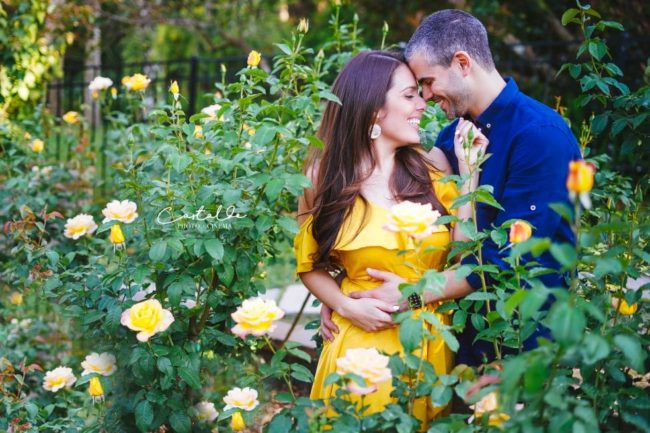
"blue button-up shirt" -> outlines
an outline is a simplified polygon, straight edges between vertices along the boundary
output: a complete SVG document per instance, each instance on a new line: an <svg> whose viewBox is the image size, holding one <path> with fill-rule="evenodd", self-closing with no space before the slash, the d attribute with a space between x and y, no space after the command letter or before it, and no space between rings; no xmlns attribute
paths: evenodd
<svg viewBox="0 0 650 433"><path fill-rule="evenodd" d="M577 141L565 121L552 109L520 92L514 80L508 77L505 87L492 103L474 122L490 140L486 152L492 154L482 166L479 181L480 185L490 185L494 188L493 195L505 210L501 210L482 203L477 205L477 221L479 230L497 227L509 219L524 219L533 226L533 237L549 237L554 242L560 243L565 242L574 243L575 238L569 224L550 208L548 204L560 202L569 203L566 182L570 160L582 159ZM456 120L441 131L436 143L445 153L456 173L458 173L458 163L454 151L454 133L458 120ZM485 263L492 263L504 269L510 267L501 259L508 255L508 250L502 251L489 237L483 245L482 255ZM565 285L564 278L557 272L540 278L547 287L560 287ZM535 259L543 266L559 270L559 265L548 252ZM478 274L472 274L466 278L474 289L480 288L481 284ZM472 263L472 258L467 258L463 263Z"/></svg>

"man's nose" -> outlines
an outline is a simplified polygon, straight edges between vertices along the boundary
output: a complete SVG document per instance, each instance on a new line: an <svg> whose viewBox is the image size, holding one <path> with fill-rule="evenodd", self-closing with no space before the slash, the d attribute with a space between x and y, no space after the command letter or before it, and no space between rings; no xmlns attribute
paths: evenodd
<svg viewBox="0 0 650 433"><path fill-rule="evenodd" d="M424 100L427 101L431 100L433 97L433 93L428 86L423 86L422 88L421 95Z"/></svg>

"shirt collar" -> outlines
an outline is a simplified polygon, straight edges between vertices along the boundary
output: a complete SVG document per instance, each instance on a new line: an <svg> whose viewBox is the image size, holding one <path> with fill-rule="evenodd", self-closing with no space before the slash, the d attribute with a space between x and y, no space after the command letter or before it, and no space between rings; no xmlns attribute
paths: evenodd
<svg viewBox="0 0 650 433"><path fill-rule="evenodd" d="M499 116L503 113L507 106L511 104L519 92L519 89L514 79L510 77L505 77L506 85L502 90L497 97L480 116L476 119L476 123L485 130L490 131L493 126L494 122L498 120Z"/></svg>

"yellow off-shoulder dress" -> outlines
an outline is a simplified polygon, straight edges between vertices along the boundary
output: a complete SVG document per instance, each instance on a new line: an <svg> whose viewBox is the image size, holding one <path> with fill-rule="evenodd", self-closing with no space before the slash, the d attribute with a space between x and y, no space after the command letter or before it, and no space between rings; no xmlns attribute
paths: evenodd
<svg viewBox="0 0 650 433"><path fill-rule="evenodd" d="M383 282L368 276L366 269L370 268L391 272L411 281L418 281L418 272L407 264L420 264L422 272L428 269L441 270L445 263L452 235L444 226L442 231L434 233L422 240L423 246L418 251L433 250L416 256L414 240L403 233L393 233L382 228L387 222L389 210L371 202L366 207L359 197L349 215L343 223L332 252L345 269L346 275L341 284L341 290L345 295L355 291L369 290L378 286ZM334 385L324 385L328 374L336 371L336 359L345 355L346 350L352 348L374 348L386 354L403 353L398 327L375 332L364 331L334 312L332 318L340 330L332 342L325 342L318 364L311 393L311 399L327 399L335 395ZM312 254L317 250L317 244L312 235L311 227L313 219L311 215L303 223L294 240L294 246L297 262L297 274L313 270ZM453 366L452 353L439 335L422 348L425 357L434 367L437 374L448 374ZM378 412L394 400L390 397L392 385L390 381L380 384L378 390L364 397L364 403L370 406L367 413ZM431 172L434 191L439 201L452 213L450 207L458 192L454 182L443 183L439 181L441 174ZM433 407L428 398L415 403L414 415L426 425L429 421L445 411L446 407ZM449 324L449 315L439 313L438 318L442 323ZM399 250L411 250L405 254L397 256ZM433 310L433 306L427 306L428 310ZM435 335L435 329L430 330Z"/></svg>

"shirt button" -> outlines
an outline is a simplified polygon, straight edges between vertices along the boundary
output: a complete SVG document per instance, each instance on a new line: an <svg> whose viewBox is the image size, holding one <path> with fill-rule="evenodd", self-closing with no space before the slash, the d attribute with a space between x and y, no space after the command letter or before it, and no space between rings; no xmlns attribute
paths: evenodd
<svg viewBox="0 0 650 433"><path fill-rule="evenodd" d="M486 126L487 128L491 128L491 124L489 122Z"/></svg>
<svg viewBox="0 0 650 433"><path fill-rule="evenodd" d="M531 211L535 211L536 210L536 206L535 205L531 205L530 208Z"/></svg>

